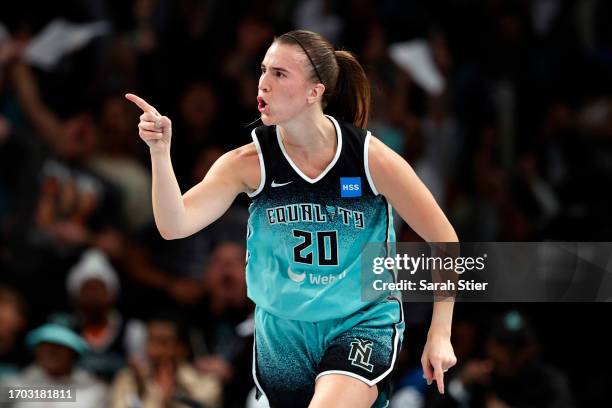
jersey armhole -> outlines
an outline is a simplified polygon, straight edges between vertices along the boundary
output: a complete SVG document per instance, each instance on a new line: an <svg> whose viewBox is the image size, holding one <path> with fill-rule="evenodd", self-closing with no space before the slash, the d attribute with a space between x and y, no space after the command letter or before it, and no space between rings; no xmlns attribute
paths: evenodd
<svg viewBox="0 0 612 408"><path fill-rule="evenodd" d="M260 167L260 183L257 189L252 192L247 194L250 198L254 198L257 195L262 191L265 184L266 175L265 168L264 160L262 150L258 138L256 134L256 129L253 129L251 135L257 151Z"/></svg>
<svg viewBox="0 0 612 408"><path fill-rule="evenodd" d="M372 136L370 131L368 130L365 138L364 145L364 170L370 187L373 193L378 197L379 193L375 186L370 172L369 165L369 144Z"/></svg>

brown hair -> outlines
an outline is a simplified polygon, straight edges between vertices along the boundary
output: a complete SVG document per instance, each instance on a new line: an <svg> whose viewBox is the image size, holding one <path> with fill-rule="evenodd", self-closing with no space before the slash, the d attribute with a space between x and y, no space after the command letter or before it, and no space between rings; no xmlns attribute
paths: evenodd
<svg viewBox="0 0 612 408"><path fill-rule="evenodd" d="M325 87L325 92L322 101L322 107L328 113L340 119L351 123L360 128L367 128L370 108L370 86L366 75L362 67L352 53L342 50L335 50L332 44L319 34L304 30L293 30L274 39L277 43L295 45L301 48L309 60L312 68L310 80L321 82Z"/></svg>

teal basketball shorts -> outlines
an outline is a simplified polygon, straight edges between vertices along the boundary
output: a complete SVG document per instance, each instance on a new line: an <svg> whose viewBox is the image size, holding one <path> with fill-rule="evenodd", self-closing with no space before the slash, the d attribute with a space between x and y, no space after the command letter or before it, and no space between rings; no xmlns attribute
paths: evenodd
<svg viewBox="0 0 612 408"><path fill-rule="evenodd" d="M390 374L397 363L403 337L404 324L401 302L394 298L388 298L382 301L370 304L349 316L317 322L310 322L284 319L271 314L257 307L255 311L255 338L253 356L253 375L257 389L257 399L264 393L272 408L293 407L307 407L313 396L315 383L318 378L330 374L341 374L355 378L371 386L376 385L378 389L378 397L373 407L387 407L390 390L389 378Z"/></svg>

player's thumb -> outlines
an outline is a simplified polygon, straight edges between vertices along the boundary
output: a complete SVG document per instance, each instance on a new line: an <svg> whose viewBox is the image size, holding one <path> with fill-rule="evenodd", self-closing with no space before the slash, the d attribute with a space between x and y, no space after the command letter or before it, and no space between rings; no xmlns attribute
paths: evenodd
<svg viewBox="0 0 612 408"><path fill-rule="evenodd" d="M162 131L163 136L167 137L171 136L171 120L166 116L161 116L156 122L156 127L160 128Z"/></svg>

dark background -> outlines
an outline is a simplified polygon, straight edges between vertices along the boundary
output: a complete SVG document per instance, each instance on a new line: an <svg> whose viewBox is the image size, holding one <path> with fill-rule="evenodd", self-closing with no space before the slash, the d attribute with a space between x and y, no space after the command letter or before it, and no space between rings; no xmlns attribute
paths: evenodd
<svg viewBox="0 0 612 408"><path fill-rule="evenodd" d="M197 182L220 153L250 142L251 121L257 119L256 98L259 65L274 36L298 27L319 31L337 46L354 52L367 72L374 90L370 130L407 159L433 193L463 241L608 241L611 233L612 131L612 4L608 1L539 0L316 1L108 0L36 2L28 0L0 5L0 19L12 38L0 42L0 281L23 295L28 307L28 329L47 321L52 312L71 309L65 286L66 273L88 246L103 249L118 272L122 286L117 306L123 315L146 320L153 309L178 311L192 327L207 327L217 321L206 313L215 287L192 291L180 286L205 281L210 255L220 241L241 242L247 197L238 198L227 224L183 243L161 241L152 223L149 192L150 162L146 148L137 135L138 110L122 99L125 92L137 93L174 121L172 160L183 192ZM556 303L494 304L462 303L455 305L455 322L466 322L484 339L497 316L513 308L529 319L541 346L540 359L567 375L576 406L607 405L612 383L609 321L612 310L607 303ZM108 21L112 32L63 57L51 71L24 63L22 48L51 20L60 17L72 22ZM431 95L390 59L386 51L389 44L423 38L429 45L433 61L447 84L442 95ZM405 355L395 379L418 365L431 309L407 303ZM65 170L77 176L74 190L58 190L56 210L44 207ZM397 222L398 242L418 239L406 224ZM71 194L84 198L94 183L94 200L70 204ZM236 371L235 383L251 384L250 370ZM250 308L246 303L235 310L229 306L219 313L240 315ZM134 172L118 176L111 170L120 163ZM53 174L49 162L59 163L62 170Z"/></svg>

